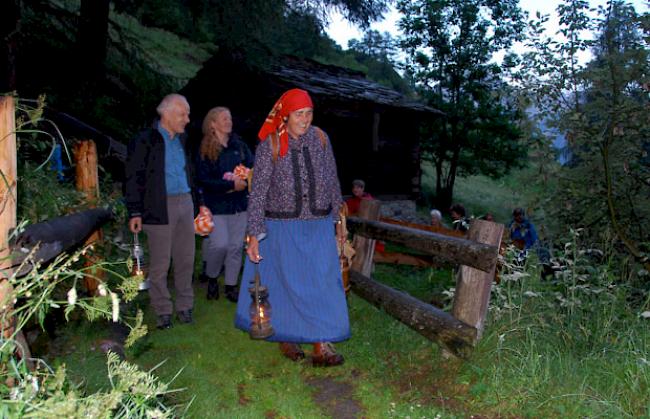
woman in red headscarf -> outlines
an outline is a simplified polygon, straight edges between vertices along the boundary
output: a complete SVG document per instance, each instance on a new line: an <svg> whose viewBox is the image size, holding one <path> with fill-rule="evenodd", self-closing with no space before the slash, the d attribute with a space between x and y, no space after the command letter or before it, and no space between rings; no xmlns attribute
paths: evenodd
<svg viewBox="0 0 650 419"><path fill-rule="evenodd" d="M295 361L306 357L299 344L313 343L312 363L316 366L330 366L342 364L344 360L331 343L348 339L350 334L347 306L342 281L333 224L337 222L342 199L333 152L327 135L320 129L312 125L313 103L308 93L300 89L291 89L283 94L273 107L258 134L260 141L256 151L252 184L248 210L248 255L241 284L252 280L257 263L262 282L269 289L269 301L273 310L271 321L275 334L266 340L280 342L280 349L285 356ZM235 326L249 332L250 324L249 308L250 297L246 287L241 286Z"/></svg>

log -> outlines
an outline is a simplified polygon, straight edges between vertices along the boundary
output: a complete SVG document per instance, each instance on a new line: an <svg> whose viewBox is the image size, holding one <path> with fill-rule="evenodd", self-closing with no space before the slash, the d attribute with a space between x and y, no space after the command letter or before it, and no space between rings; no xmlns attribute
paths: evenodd
<svg viewBox="0 0 650 419"><path fill-rule="evenodd" d="M436 233L375 221L364 220L358 217L349 217L347 221L348 229L356 235L398 243L427 254L434 255L446 261L475 268L485 272L490 272L495 267L498 251L498 246L476 242L470 239L465 239L454 237L450 237Z"/></svg>
<svg viewBox="0 0 650 419"><path fill-rule="evenodd" d="M492 260L492 269L488 272L480 271L468 266L461 266L457 276L457 282L452 313L454 317L476 328L477 332L476 338L480 339L482 335L489 304L492 282L495 276L497 254ZM503 235L504 225L482 220L473 220L468 233L469 239L488 244L498 249Z"/></svg>
<svg viewBox="0 0 650 419"><path fill-rule="evenodd" d="M47 263L63 252L73 249L81 244L99 227L113 218L113 212L109 209L96 208L83 211L73 214L55 218L44 222L27 226L23 232L17 237L16 242L13 246L13 253L12 264L16 266L22 263L28 253L38 246L34 262ZM31 267L25 267L18 275L27 273Z"/></svg>
<svg viewBox="0 0 650 419"><path fill-rule="evenodd" d="M375 239L357 236L356 235L353 239L352 245L355 251L355 255L352 261L351 269L358 271L367 276L370 276L373 268L373 258L375 246ZM380 201L374 200L362 200L359 209L358 216L360 219L375 220L379 220L380 208Z"/></svg>
<svg viewBox="0 0 650 419"><path fill-rule="evenodd" d="M443 226L437 226L427 225L409 222L390 218L386 217L381 217L379 221L391 224L404 226L421 230L429 231L434 233L438 233L446 236L466 238L467 234L464 232L459 231L450 229Z"/></svg>
<svg viewBox="0 0 650 419"><path fill-rule="evenodd" d="M393 289L369 278L356 271L350 271L350 280L353 292L386 312L428 339L441 345L445 349L459 358L468 359L476 339L477 329L458 320L449 314L435 307L425 303L405 293Z"/></svg>
<svg viewBox="0 0 650 419"><path fill-rule="evenodd" d="M84 193L86 197L86 201L90 208L96 207L99 197L98 162L97 149L94 141L91 140L77 141L74 146L74 155L76 164L75 177L75 181L76 189ZM85 288L89 295L95 295L99 284L96 278L90 275L84 275L83 281ZM96 229L86 240L85 245L89 245L102 240L102 229ZM101 259L95 254L90 253L85 258L84 266L89 267L98 263ZM96 274L102 275L102 270Z"/></svg>

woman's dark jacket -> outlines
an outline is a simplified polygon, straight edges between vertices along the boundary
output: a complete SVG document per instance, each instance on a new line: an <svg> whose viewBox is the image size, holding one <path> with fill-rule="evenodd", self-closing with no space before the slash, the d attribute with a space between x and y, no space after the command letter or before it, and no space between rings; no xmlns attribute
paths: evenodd
<svg viewBox="0 0 650 419"><path fill-rule="evenodd" d="M212 161L199 155L196 163L197 185L202 191L204 203L214 214L233 214L246 211L248 202L248 190L234 191L234 181L224 180L223 177L226 172L233 172L236 166L242 164L248 168L252 168L254 159L253 155L247 145L235 134L231 134L227 147L223 148L216 161Z"/></svg>
<svg viewBox="0 0 650 419"><path fill-rule="evenodd" d="M127 158L125 169L125 197L129 218L142 217L143 224L168 224L166 180L165 171L165 145L164 140L157 128L158 122L154 122L153 126L142 131L129 142ZM185 154L185 170L187 177L188 185L193 189L190 160L186 146L187 136L183 133L180 138Z"/></svg>

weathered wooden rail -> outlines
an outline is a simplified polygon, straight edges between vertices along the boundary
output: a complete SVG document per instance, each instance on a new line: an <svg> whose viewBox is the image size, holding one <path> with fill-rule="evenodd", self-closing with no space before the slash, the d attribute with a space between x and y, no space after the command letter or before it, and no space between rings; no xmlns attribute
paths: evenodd
<svg viewBox="0 0 650 419"><path fill-rule="evenodd" d="M481 220L473 220L467 238L459 238L378 221L380 201L362 201L358 217L348 217L347 228L355 235L353 242L356 253L350 272L350 284L355 293L388 313L427 338L438 343L455 356L467 358L482 335L489 301L492 281L496 266L499 246L504 229L503 225ZM441 261L459 265L453 308L450 314L399 291L370 279L375 239L394 242L432 256Z"/></svg>

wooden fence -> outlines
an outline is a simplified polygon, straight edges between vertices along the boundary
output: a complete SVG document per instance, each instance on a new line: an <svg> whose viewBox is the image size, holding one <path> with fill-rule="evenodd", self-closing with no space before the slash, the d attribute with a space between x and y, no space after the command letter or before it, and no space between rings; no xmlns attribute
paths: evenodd
<svg viewBox="0 0 650 419"><path fill-rule="evenodd" d="M16 227L16 207L18 194L15 111L15 99L10 96L0 96L0 332L2 339L15 339L18 343L18 355L32 368L29 348L22 332L15 330L14 305L14 290L9 280L12 276L18 277L28 273L33 263L46 263L62 253L81 244L93 242L102 236L97 232L101 225L113 218L112 210L95 208L28 226L16 239L15 243L9 243L10 231ZM96 147L92 141L80 141L75 148L77 161L77 188L87 194L88 202L91 207L95 205L98 194ZM88 293L95 293L96 283L87 278L86 283ZM31 254L31 264L22 263Z"/></svg>
<svg viewBox="0 0 650 419"><path fill-rule="evenodd" d="M347 228L354 234L353 243L356 253L351 266L350 283L353 291L360 296L388 313L427 338L438 343L451 353L462 358L467 358L482 335L498 256L498 251L504 229L504 225L482 220L473 220L467 238L451 237L436 233L378 221L380 201L362 201L358 217L348 217ZM374 243L376 239L394 242L434 257L440 261L460 265L457 276L456 290L451 314L423 302L407 294L379 283L371 278Z"/></svg>

